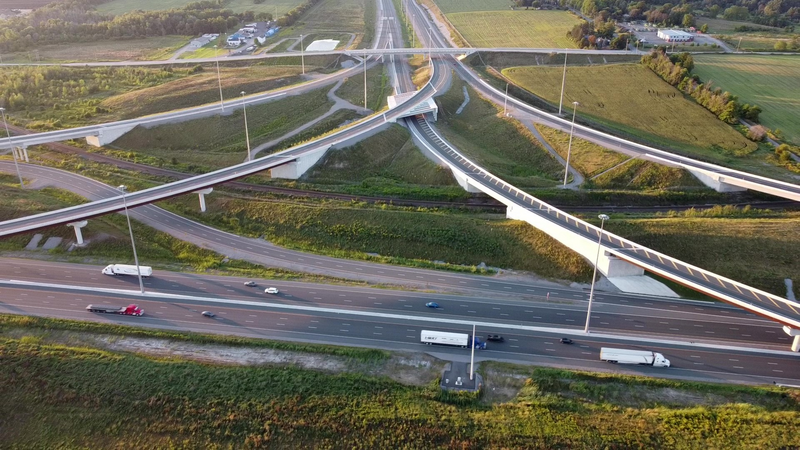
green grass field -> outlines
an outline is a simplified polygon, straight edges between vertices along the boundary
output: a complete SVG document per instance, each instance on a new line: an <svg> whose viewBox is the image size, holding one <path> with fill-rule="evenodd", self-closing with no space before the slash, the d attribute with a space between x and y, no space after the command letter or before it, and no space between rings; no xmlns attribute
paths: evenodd
<svg viewBox="0 0 800 450"><path fill-rule="evenodd" d="M784 29L757 24L749 22L745 22L731 21L719 18L697 17L696 20L698 29L703 24L709 24L708 34L719 34L738 33L734 31L736 27L743 26L758 28L765 30L771 30L777 32L783 32Z"/></svg>
<svg viewBox="0 0 800 450"><path fill-rule="evenodd" d="M570 106L573 101L579 102L578 115L588 117L609 127L641 138L666 148L677 147L686 153L717 161L723 161L727 158L745 156L757 150L756 144L748 140L733 128L719 120L711 113L690 99L684 98L682 94L649 70L639 65L620 65L567 68L564 104ZM555 67L517 67L503 70L503 74L519 85L553 104L558 105L562 78L562 69ZM598 83L598 80L615 80L611 82Z"/></svg>
<svg viewBox="0 0 800 450"><path fill-rule="evenodd" d="M391 190L389 193L396 195L407 189L413 192L421 186L451 186L446 190L452 194L460 194L459 190L449 170L437 165L425 157L413 143L408 132L404 128L394 125L387 130L345 149L329 151L326 156L303 176L303 181L315 184L340 185L350 185L348 192L360 191L364 194L379 195L387 193L383 189Z"/></svg>
<svg viewBox="0 0 800 450"><path fill-rule="evenodd" d="M493 11L508 10L512 2L509 0L435 0L435 3L443 13L448 14L462 12Z"/></svg>
<svg viewBox="0 0 800 450"><path fill-rule="evenodd" d="M637 159L633 159L598 176L592 180L593 187L604 189L635 189L650 190L684 188L707 189L700 181L685 170L669 167L652 162Z"/></svg>
<svg viewBox="0 0 800 450"><path fill-rule="evenodd" d="M164 125L148 129L136 128L113 143L112 148L138 152L167 160L176 159L179 163L199 166L197 170L205 170L223 167L242 162L246 159L246 149L243 111L239 109L232 114L199 119L181 123ZM247 110L251 148L279 137L324 114L334 104L326 97L327 89L319 89L308 93L289 97L265 104L249 106Z"/></svg>
<svg viewBox="0 0 800 450"><path fill-rule="evenodd" d="M695 59L694 73L698 74L704 82L712 82L717 86L738 96L743 102L759 105L763 111L760 116L761 123L772 129L780 129L788 140L796 144L800 144L800 124L798 120L800 114L800 58L789 56L740 55L698 55Z"/></svg>
<svg viewBox="0 0 800 450"><path fill-rule="evenodd" d="M0 447L7 448L487 448L672 448L676 449L795 448L800 444L797 392L773 387L748 387L597 374L488 362L479 363L485 382L484 397L443 393L435 380L426 384L419 379L430 379L430 369L390 366L395 359L379 354L364 362L354 357L369 351L345 349L322 357L342 362L346 369L334 371L310 370L284 364L238 366L192 361L178 357L162 358L109 350L100 345L103 331L43 331L37 320L10 318L0 321L0 426ZM402 384L383 374L393 370L404 373L414 384ZM200 351L229 348L197 344ZM404 358L424 358L414 353Z"/></svg>
<svg viewBox="0 0 800 450"><path fill-rule="evenodd" d="M191 3L195 3L195 0L113 0L108 2L102 3L96 6L97 10L104 13L118 15L137 10L151 11L158 10L164 10L183 7ZM237 13L248 11L269 13L274 15L277 7L277 12L279 17L284 15L290 10L303 3L303 0L271 0L268 2L256 3L252 0L221 0L219 3L221 9L230 9Z"/></svg>
<svg viewBox="0 0 800 450"><path fill-rule="evenodd" d="M570 157L570 165L579 171L585 177L590 178L619 164L628 158L628 156L615 152L580 138L573 138ZM569 147L569 134L536 123L535 127L553 149L562 157L566 160Z"/></svg>
<svg viewBox="0 0 800 450"><path fill-rule="evenodd" d="M573 15L564 11L505 11L463 12L446 14L453 25L473 47L507 47L511 48L520 47L545 48L575 48L575 43L566 37L566 33L580 21Z"/></svg>
<svg viewBox="0 0 800 450"><path fill-rule="evenodd" d="M366 107L374 111L378 111L387 106L387 97L393 93L387 73L383 65L379 65L368 70L366 79L367 83L367 102ZM364 107L364 78L363 71L361 75L355 75L347 79L335 92L336 96L348 101L353 104L360 107Z"/></svg>
<svg viewBox="0 0 800 450"><path fill-rule="evenodd" d="M459 116L456 112L464 100L462 88L465 84L462 80L454 78L448 93L436 98L439 108L439 119L436 126L454 146L475 162L496 175L522 189L554 186L562 176L563 168L547 151L542 148L528 130L518 122L498 117L498 110L494 105L484 100L472 89L468 88L470 101Z"/></svg>
<svg viewBox="0 0 800 450"><path fill-rule="evenodd" d="M374 27L374 14L370 15L369 11L374 11L375 5L373 0L324 0L313 7L294 25L281 30L279 37L297 37L301 34L305 35L325 33L355 33L357 36L353 45L357 47L364 41L369 42L372 38L372 31ZM369 23L365 20L369 14ZM307 44L311 42L303 40Z"/></svg>
<svg viewBox="0 0 800 450"><path fill-rule="evenodd" d="M90 42L49 45L44 45L26 52L20 52L2 55L4 63L51 62L84 62L107 61L146 60L166 60L177 50L190 42L191 38L186 36L160 36L143 39L105 40Z"/></svg>

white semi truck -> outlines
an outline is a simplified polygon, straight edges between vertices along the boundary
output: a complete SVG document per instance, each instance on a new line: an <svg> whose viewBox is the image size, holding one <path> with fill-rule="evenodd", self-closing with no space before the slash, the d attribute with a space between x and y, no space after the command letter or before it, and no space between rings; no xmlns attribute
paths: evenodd
<svg viewBox="0 0 800 450"><path fill-rule="evenodd" d="M612 363L628 364L651 365L655 367L670 367L670 361L660 353L649 351L632 350L626 349L607 348L603 347L600 352L600 360Z"/></svg>
<svg viewBox="0 0 800 450"><path fill-rule="evenodd" d="M138 276L137 265L116 264L110 264L103 269L102 273L106 275L129 275ZM153 272L152 267L146 266L139 266L142 277L147 277L151 276Z"/></svg>
<svg viewBox="0 0 800 450"><path fill-rule="evenodd" d="M472 341L475 349L486 349L486 343L482 341L477 337L472 337L468 334L435 331L425 330L421 330L421 343L429 345L435 344L440 345L458 346L467 349Z"/></svg>

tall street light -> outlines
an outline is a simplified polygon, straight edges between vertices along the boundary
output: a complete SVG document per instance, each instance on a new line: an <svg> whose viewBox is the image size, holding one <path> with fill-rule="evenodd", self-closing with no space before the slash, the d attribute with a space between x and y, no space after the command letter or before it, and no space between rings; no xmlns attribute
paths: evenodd
<svg viewBox="0 0 800 450"><path fill-rule="evenodd" d="M224 105L222 88L221 83L221 78L219 65L218 46L219 45L214 45L215 52L216 66L218 78L219 91L220 97L220 103L221 109L224 113Z"/></svg>
<svg viewBox="0 0 800 450"><path fill-rule="evenodd" d="M122 195L125 213L131 241L134 258L135 265L136 265L139 284L141 293L144 294L144 289L142 276L137 254L129 215L126 201L126 197L127 187L124 185L120 185L117 189L122 192Z"/></svg>
<svg viewBox="0 0 800 450"><path fill-rule="evenodd" d="M558 114L561 115L562 111L563 98L564 94L565 86L566 73L567 59L568 53L566 48L565 51L565 56L563 69L562 82L561 92L559 106L559 110Z"/></svg>
<svg viewBox="0 0 800 450"><path fill-rule="evenodd" d="M579 107L579 102L576 101L572 103L574 104L573 110L573 114L570 135L568 146L568 154L566 160L566 165L563 186L566 187L568 177L569 169L569 165L571 153L571 146L573 138L575 120L575 116L578 105Z"/></svg>
<svg viewBox="0 0 800 450"><path fill-rule="evenodd" d="M18 164L17 157L15 150L12 144L12 141L8 127L5 114L5 108L0 106L0 115L1 113L8 141L13 157L16 170L18 174L21 189L24 189L24 184Z"/></svg>
<svg viewBox="0 0 800 450"><path fill-rule="evenodd" d="M303 40L303 36L301 33L300 37L301 55L302 74L304 75L305 71L304 66L304 51Z"/></svg>
<svg viewBox="0 0 800 450"><path fill-rule="evenodd" d="M363 60L364 70L364 108L367 109L367 71L366 62L368 57L365 55Z"/></svg>
<svg viewBox="0 0 800 450"><path fill-rule="evenodd" d="M599 261L599 257L603 233L603 229L605 221L609 219L609 216L605 214L601 214L597 217L601 219L601 225L599 233L598 243L593 276L590 292L589 301L587 312L587 316L586 321L584 332L588 335L589 330L591 311L593 296L595 285L595 280L597 273L597 266Z"/></svg>
<svg viewBox="0 0 800 450"><path fill-rule="evenodd" d="M509 84L507 81L507 85L505 90L504 103L504 117L507 116L507 109L508 91Z"/></svg>
<svg viewBox="0 0 800 450"><path fill-rule="evenodd" d="M249 133L247 121L246 109L246 105L244 99L245 91L241 91L243 111L244 111L244 124L246 136L247 154L247 160L251 162L251 153L249 137Z"/></svg>

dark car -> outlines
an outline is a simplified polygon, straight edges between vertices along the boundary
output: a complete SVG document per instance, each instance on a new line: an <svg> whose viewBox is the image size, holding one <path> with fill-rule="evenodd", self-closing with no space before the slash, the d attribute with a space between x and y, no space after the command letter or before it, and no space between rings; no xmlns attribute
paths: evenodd
<svg viewBox="0 0 800 450"><path fill-rule="evenodd" d="M560 341L563 344L573 344L573 340L569 338L561 338Z"/></svg>
<svg viewBox="0 0 800 450"><path fill-rule="evenodd" d="M205 317L214 318L215 316L215 314L209 311L204 311L200 314Z"/></svg>
<svg viewBox="0 0 800 450"><path fill-rule="evenodd" d="M440 307L440 306L438 303L434 302L429 302L425 304L426 307L436 309Z"/></svg>
<svg viewBox="0 0 800 450"><path fill-rule="evenodd" d="M505 340L504 336L494 334L490 334L486 336L486 340L488 341L497 342L504 342Z"/></svg>
<svg viewBox="0 0 800 450"><path fill-rule="evenodd" d="M243 284L248 287L253 287L257 286L256 282L252 281L248 281Z"/></svg>

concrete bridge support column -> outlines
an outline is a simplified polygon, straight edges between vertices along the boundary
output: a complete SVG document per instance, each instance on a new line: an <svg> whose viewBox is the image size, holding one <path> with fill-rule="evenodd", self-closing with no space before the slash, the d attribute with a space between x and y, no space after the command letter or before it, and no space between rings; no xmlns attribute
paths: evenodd
<svg viewBox="0 0 800 450"><path fill-rule="evenodd" d="M27 163L29 162L29 159L26 146L23 146L19 147L13 147L12 150L13 151L18 161L23 161Z"/></svg>
<svg viewBox="0 0 800 450"><path fill-rule="evenodd" d="M460 170L451 170L454 177L460 186L466 191L472 193L478 193L483 192L479 188L470 183L469 178L464 175Z"/></svg>
<svg viewBox="0 0 800 450"><path fill-rule="evenodd" d="M270 169L270 175L272 178L293 179L298 179L309 169L321 159L331 146L326 146L315 151L306 153L287 163Z"/></svg>
<svg viewBox="0 0 800 450"><path fill-rule="evenodd" d="M100 129L97 136L87 136L86 140L88 144L97 147L101 147L114 141L134 128L136 125L126 125L124 126L109 128L104 128Z"/></svg>
<svg viewBox="0 0 800 450"><path fill-rule="evenodd" d="M73 227L76 235L77 246L81 246L84 245L84 242L81 230L81 228L85 227L88 223L88 221L84 220L83 221L68 223L67 226L69 227Z"/></svg>
<svg viewBox="0 0 800 450"><path fill-rule="evenodd" d="M784 326L783 329L788 335L794 337L792 345L791 350L795 352L800 352L800 330L791 328L787 326Z"/></svg>
<svg viewBox="0 0 800 450"><path fill-rule="evenodd" d="M201 212L206 212L207 207L206 209L205 195L211 194L213 190L213 188L209 188L193 192L199 195L199 199Z"/></svg>

